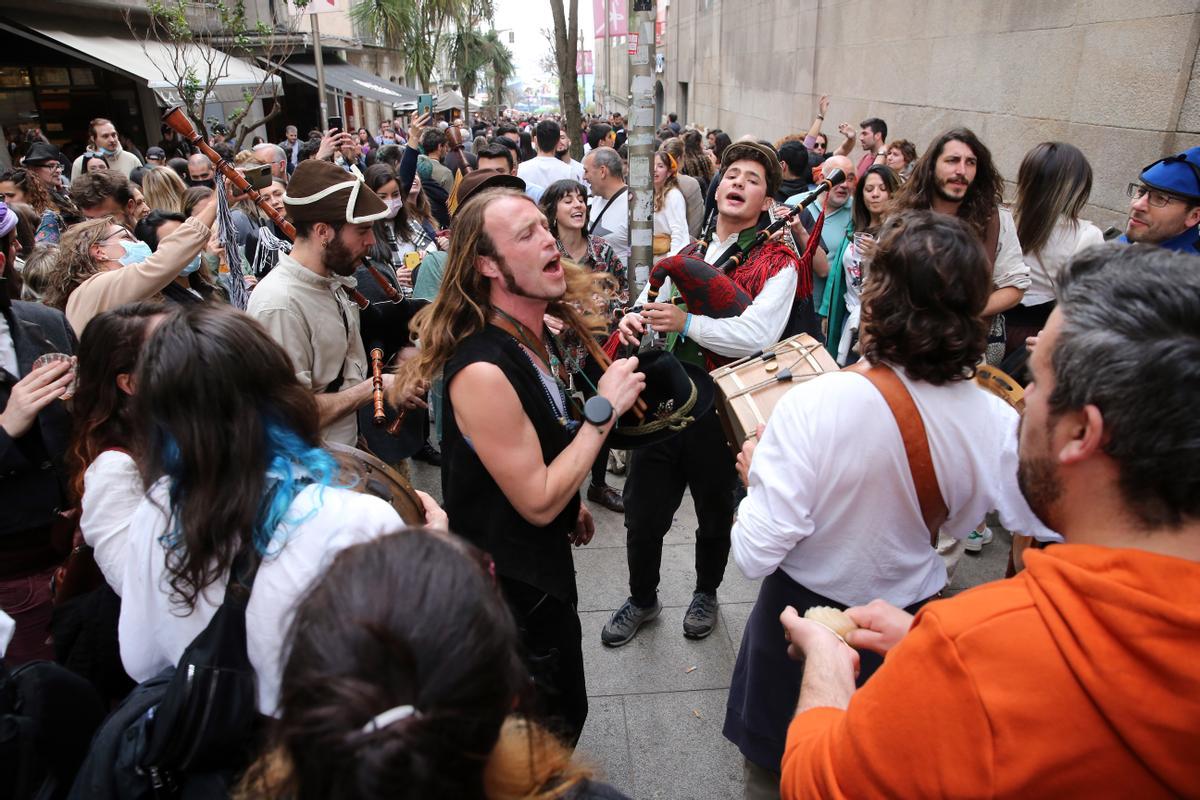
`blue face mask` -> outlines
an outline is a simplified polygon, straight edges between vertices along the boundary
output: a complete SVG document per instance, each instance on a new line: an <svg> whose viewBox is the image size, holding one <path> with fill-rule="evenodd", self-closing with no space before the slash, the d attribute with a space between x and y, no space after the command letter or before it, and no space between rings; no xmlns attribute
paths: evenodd
<svg viewBox="0 0 1200 800"><path fill-rule="evenodd" d="M197 272L201 265L201 255L198 254L181 270L180 275L185 276L189 276L194 273Z"/></svg>
<svg viewBox="0 0 1200 800"><path fill-rule="evenodd" d="M148 244L141 241L131 242L127 240L121 240L119 243L126 253L118 260L121 264L126 266L134 264L139 264L143 262L150 256L152 252Z"/></svg>
<svg viewBox="0 0 1200 800"><path fill-rule="evenodd" d="M99 154L103 156L108 157L115 155L117 151L108 149L109 148L100 147L98 150Z"/></svg>

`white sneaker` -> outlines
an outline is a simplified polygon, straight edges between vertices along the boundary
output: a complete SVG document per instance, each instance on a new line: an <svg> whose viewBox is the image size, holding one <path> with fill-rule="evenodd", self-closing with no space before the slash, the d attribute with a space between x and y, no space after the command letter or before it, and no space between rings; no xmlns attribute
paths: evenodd
<svg viewBox="0 0 1200 800"><path fill-rule="evenodd" d="M983 526L982 532L978 530L972 531L968 536L965 541L964 547L967 552L977 553L981 551L984 545L989 544L993 541L994 535L989 526Z"/></svg>

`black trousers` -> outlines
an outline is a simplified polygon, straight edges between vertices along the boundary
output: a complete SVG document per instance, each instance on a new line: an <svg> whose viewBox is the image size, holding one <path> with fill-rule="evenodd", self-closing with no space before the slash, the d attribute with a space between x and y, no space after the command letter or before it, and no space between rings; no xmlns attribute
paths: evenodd
<svg viewBox="0 0 1200 800"><path fill-rule="evenodd" d="M607 484L607 465L611 449L606 443L600 449L591 469L591 485L602 487Z"/></svg>
<svg viewBox="0 0 1200 800"><path fill-rule="evenodd" d="M778 775L786 740L787 729L794 715L800 692L804 664L790 659L778 617L789 604L801 614L813 606L830 606L844 610L846 606L812 591L792 580L781 568L763 580L757 600L746 625L732 676L723 731L725 737L735 744L749 761ZM860 653L860 671L855 684L860 687L883 663L883 656L863 649ZM915 614L931 597L906 607L905 611Z"/></svg>
<svg viewBox="0 0 1200 800"><path fill-rule="evenodd" d="M579 739L588 713L580 621L574 606L521 581L500 577L499 584L517 624L523 660L529 672L532 686L532 697L522 699L522 711L540 722L573 747Z"/></svg>
<svg viewBox="0 0 1200 800"><path fill-rule="evenodd" d="M663 540L681 503L685 489L690 489L698 520L695 562L697 577L695 590L715 593L723 578L730 547L730 532L735 511L738 482L733 455L726 443L715 411L711 410L681 433L657 444L630 451L624 495L631 597L639 606L650 606L655 602L659 580Z"/></svg>

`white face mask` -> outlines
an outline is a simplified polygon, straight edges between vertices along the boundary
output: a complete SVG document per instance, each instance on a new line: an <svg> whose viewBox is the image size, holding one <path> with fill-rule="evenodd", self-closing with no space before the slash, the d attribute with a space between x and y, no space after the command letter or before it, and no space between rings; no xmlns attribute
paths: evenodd
<svg viewBox="0 0 1200 800"><path fill-rule="evenodd" d="M401 198L386 199L385 202L389 209L387 219L395 219L399 214L404 204L404 200Z"/></svg>

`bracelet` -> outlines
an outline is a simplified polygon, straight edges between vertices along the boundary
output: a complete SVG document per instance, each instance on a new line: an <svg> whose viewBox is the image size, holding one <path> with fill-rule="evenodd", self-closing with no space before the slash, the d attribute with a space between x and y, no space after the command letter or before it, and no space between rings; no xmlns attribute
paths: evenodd
<svg viewBox="0 0 1200 800"><path fill-rule="evenodd" d="M825 118L824 115L820 114L817 114L816 117L818 120L822 120L822 122Z"/></svg>
<svg viewBox="0 0 1200 800"><path fill-rule="evenodd" d="M687 337L693 315L691 313L688 313L685 319L685 323L682 330L681 335L684 339Z"/></svg>

